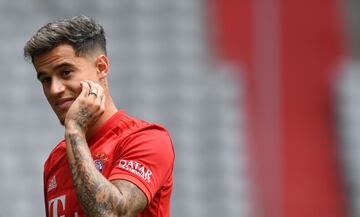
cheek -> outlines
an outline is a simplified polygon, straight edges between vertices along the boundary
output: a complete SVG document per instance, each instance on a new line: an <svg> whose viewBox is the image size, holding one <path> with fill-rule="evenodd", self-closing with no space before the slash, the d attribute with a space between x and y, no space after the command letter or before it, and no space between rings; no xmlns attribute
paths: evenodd
<svg viewBox="0 0 360 217"><path fill-rule="evenodd" d="M97 81L99 80L98 75L97 69L95 67L91 66L87 67L84 71L83 76L84 80L88 80Z"/></svg>
<svg viewBox="0 0 360 217"><path fill-rule="evenodd" d="M43 91L43 92L45 96L49 103L50 101L51 103L51 99L50 92L49 88L48 88L44 86L42 87Z"/></svg>
<svg viewBox="0 0 360 217"><path fill-rule="evenodd" d="M65 82L65 88L67 92L73 92L71 93L79 94L81 91L81 86L80 81L83 79L73 76L75 77L73 77Z"/></svg>
<svg viewBox="0 0 360 217"><path fill-rule="evenodd" d="M69 85L69 91L70 91L75 95L77 96L81 93L82 89L80 82L79 80L78 82L74 82L70 87Z"/></svg>

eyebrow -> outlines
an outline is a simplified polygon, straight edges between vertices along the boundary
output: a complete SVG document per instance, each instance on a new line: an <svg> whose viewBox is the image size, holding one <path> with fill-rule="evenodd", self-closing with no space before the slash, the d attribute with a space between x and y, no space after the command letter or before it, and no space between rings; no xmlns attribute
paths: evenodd
<svg viewBox="0 0 360 217"><path fill-rule="evenodd" d="M74 67L74 65L70 63L65 62L63 63L62 63L58 65L57 65L52 69L55 70L56 70L67 67ZM45 74L47 73L43 72L41 72L41 71L37 73L37 79L40 80L40 77L44 75Z"/></svg>

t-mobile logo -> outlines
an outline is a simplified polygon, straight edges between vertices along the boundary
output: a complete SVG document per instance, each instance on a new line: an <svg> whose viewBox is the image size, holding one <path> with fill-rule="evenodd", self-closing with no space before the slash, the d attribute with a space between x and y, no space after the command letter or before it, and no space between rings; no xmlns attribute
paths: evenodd
<svg viewBox="0 0 360 217"><path fill-rule="evenodd" d="M52 209L52 217L65 217L65 215L59 215L58 208L60 204L62 208L64 209L60 211L63 213L65 212L66 198L66 196L64 195L57 197L49 201L49 217ZM74 214L74 217L78 217L78 213L76 211Z"/></svg>
<svg viewBox="0 0 360 217"><path fill-rule="evenodd" d="M66 197L67 196L63 195L59 197L57 197L49 201L49 211L52 210L53 215L53 217L65 217L65 215L58 216L58 207L59 203L62 205L63 209L64 212L65 210L65 203ZM50 217L50 212L49 215ZM52 206L52 209L51 208Z"/></svg>

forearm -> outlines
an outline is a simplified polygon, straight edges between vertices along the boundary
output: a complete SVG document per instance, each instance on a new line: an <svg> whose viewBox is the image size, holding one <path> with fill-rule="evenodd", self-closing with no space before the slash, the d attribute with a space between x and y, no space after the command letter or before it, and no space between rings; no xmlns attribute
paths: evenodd
<svg viewBox="0 0 360 217"><path fill-rule="evenodd" d="M77 195L77 197L87 216L118 216L119 210L121 213L121 207L124 207L124 204L121 192L111 183L103 177L101 173L96 169L84 135L80 131L72 129L73 130L67 130L65 135L67 148L67 154L74 185Z"/></svg>

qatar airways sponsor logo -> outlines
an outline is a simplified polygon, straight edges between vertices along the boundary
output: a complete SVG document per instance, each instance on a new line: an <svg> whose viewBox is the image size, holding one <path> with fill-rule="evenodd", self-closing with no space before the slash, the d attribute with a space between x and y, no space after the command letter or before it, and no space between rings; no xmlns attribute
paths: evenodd
<svg viewBox="0 0 360 217"><path fill-rule="evenodd" d="M126 170L143 178L146 182L150 183L151 176L152 174L151 170L147 168L138 162L134 160L120 160L119 165L122 168Z"/></svg>

